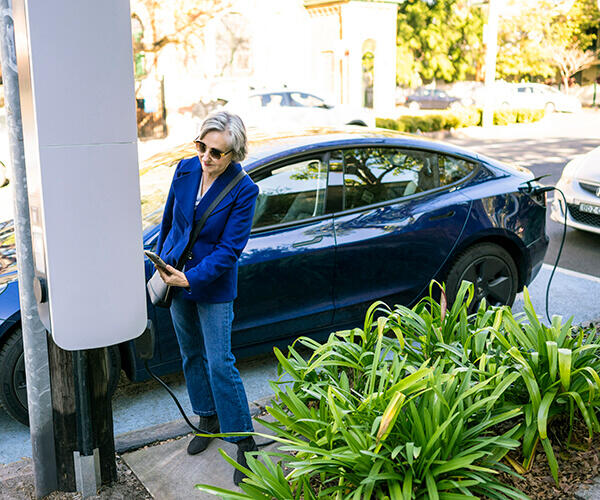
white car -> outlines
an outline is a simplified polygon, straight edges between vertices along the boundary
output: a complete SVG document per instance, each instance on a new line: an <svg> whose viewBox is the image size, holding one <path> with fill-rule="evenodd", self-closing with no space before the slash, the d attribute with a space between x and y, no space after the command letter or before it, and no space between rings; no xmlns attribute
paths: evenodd
<svg viewBox="0 0 600 500"><path fill-rule="evenodd" d="M567 225L573 228L600 234L600 146L584 155L576 157L565 166L561 177L556 186L565 194L567 205ZM552 204L551 219L564 224L565 206L561 195L556 193Z"/></svg>
<svg viewBox="0 0 600 500"><path fill-rule="evenodd" d="M512 90L512 94L508 100L504 105L508 104L512 108L525 108L544 109L550 113L555 111L564 112L577 112L581 110L581 102L575 96L564 94L556 89L547 85L532 83L523 83L521 84L511 84Z"/></svg>
<svg viewBox="0 0 600 500"><path fill-rule="evenodd" d="M368 109L342 105L333 105L328 103L323 99L307 92L287 89L273 91L252 93L247 98L233 99L226 104L225 108L240 115L247 127L274 128L294 128L299 127L357 125L375 127L375 115Z"/></svg>

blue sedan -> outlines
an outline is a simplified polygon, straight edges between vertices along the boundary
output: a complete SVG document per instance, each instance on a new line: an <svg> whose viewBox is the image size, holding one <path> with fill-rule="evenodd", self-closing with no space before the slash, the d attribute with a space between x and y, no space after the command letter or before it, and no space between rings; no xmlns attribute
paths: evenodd
<svg viewBox="0 0 600 500"><path fill-rule="evenodd" d="M250 141L250 156L242 165L260 188L251 237L239 263L239 296L234 305L233 344L236 354L243 357L286 345L301 334L319 338L332 331L360 325L367 306L378 298L392 304L412 305L425 293L432 278L446 282L449 299L453 298L462 280L474 282L478 301L484 298L491 304L512 304L517 292L532 281L540 268L549 242L545 231L546 199L522 193L518 188L533 177L531 173L449 145L395 132L351 127L339 130L313 129L289 134L257 135ZM26 395L13 229L11 222L0 226L0 404L17 420L27 423ZM140 168L145 249L155 248L163 205L177 161L195 154L192 144L153 157ZM148 305L148 314L156 326L156 356L150 364L159 375L181 370L179 351L168 310ZM108 349L112 384L116 384L121 367L134 382L147 378L132 341ZM154 267L146 260L146 275L149 279Z"/></svg>

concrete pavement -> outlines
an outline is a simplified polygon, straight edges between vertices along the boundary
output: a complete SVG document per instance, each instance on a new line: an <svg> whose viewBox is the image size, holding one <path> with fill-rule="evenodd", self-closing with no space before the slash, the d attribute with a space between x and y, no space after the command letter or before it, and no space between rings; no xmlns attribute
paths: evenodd
<svg viewBox="0 0 600 500"><path fill-rule="evenodd" d="M235 459L237 452L237 445L218 439L214 439L205 451L195 456L188 455L186 449L189 442L192 438L193 433L177 439L171 440L152 446L148 446L129 452L122 453L121 457L127 464L153 497L160 500L201 499L212 499L217 498L209 493L198 491L193 487L197 484L204 484L241 492L233 483L234 468L225 461L218 449L223 449L229 456ZM255 421L254 426L256 432L265 433L271 433L263 426ZM273 451L277 448L276 443L259 448L264 451ZM259 445L268 439L260 437L255 439ZM255 411L259 405L251 404ZM180 425L182 421L174 424Z"/></svg>

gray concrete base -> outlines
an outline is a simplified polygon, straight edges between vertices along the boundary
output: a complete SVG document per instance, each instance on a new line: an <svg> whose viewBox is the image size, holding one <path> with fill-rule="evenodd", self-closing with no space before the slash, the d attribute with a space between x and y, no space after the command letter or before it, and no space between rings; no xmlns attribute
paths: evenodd
<svg viewBox="0 0 600 500"><path fill-rule="evenodd" d="M195 490L194 485L199 484L206 484L232 490L238 490L233 481L234 469L223 458L218 451L221 447L229 456L235 459L237 452L237 446L219 439L214 439L205 451L195 456L188 455L186 449L189 442L193 437L193 433L189 436L156 446L152 446L122 454L123 459L154 498L164 500L179 500L184 498L215 499L213 495ZM263 426L255 422L255 432L269 433ZM276 444L272 444L260 450L271 450L275 449ZM267 440L263 438L256 438L257 443Z"/></svg>
<svg viewBox="0 0 600 500"><path fill-rule="evenodd" d="M585 485L579 488L574 497L578 500L600 500L600 478L595 478L593 485Z"/></svg>

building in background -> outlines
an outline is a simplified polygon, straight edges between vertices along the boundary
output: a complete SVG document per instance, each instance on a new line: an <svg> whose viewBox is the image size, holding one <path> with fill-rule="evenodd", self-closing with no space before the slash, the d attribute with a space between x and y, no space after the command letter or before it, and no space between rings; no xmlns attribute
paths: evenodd
<svg viewBox="0 0 600 500"><path fill-rule="evenodd" d="M136 70L145 74L139 83L140 92L157 86L143 82L164 81L164 100L167 110L167 121L172 132L187 125L176 112L182 110L209 111L219 99L229 99L255 89L294 88L319 95L331 103L370 107L382 111L393 109L395 104L397 6L400 0L224 0L212 0L222 7L199 28L192 43L166 45L157 58L136 56ZM135 12L137 25L151 26L150 20L144 20L143 8ZM165 25L172 21L174 31L178 20L169 20L162 6L163 18L159 21ZM151 102L157 98L143 96ZM138 38L144 36L138 27Z"/></svg>

